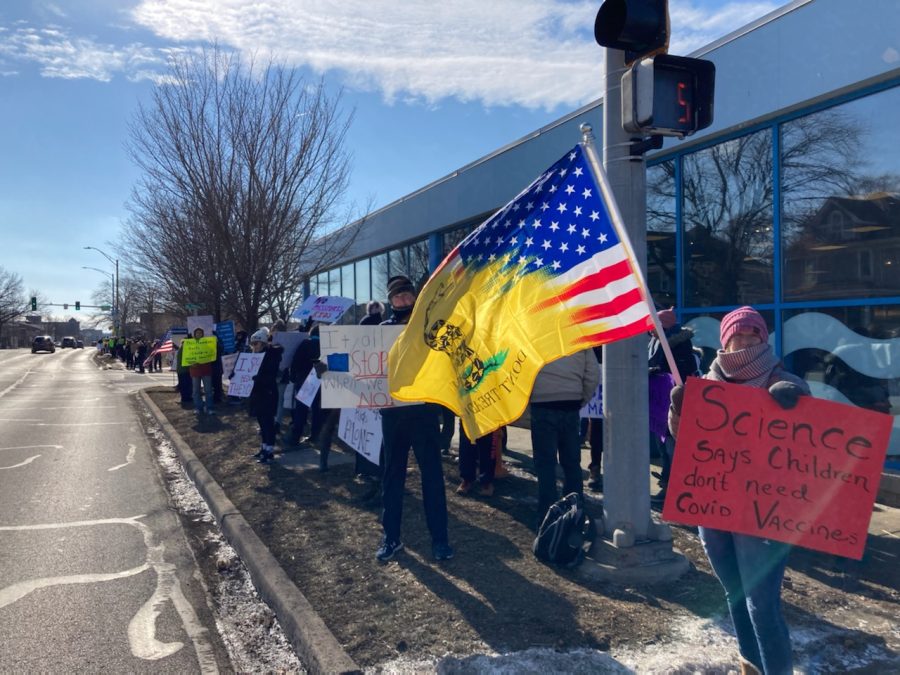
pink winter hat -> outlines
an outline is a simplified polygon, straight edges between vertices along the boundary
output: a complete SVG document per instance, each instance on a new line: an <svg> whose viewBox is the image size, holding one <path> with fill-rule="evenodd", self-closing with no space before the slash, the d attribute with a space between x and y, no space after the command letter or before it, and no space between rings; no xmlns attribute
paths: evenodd
<svg viewBox="0 0 900 675"><path fill-rule="evenodd" d="M725 348L732 336L740 330L749 329L759 335L763 343L768 342L768 331L764 318L755 310L749 306L743 306L729 313L721 320L720 329L720 339L722 347Z"/></svg>
<svg viewBox="0 0 900 675"><path fill-rule="evenodd" d="M668 309L660 310L657 314L661 325L664 330L668 330L677 324L677 318L672 308Z"/></svg>

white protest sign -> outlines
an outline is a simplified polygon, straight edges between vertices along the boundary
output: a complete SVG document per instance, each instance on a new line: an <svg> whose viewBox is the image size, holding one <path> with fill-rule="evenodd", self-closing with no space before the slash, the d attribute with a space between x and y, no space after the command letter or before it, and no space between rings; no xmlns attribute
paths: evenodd
<svg viewBox="0 0 900 675"><path fill-rule="evenodd" d="M272 339L273 343L282 345L283 349L283 353L279 368L283 370L291 367L292 360L300 343L308 338L308 333L292 331L294 332L277 331Z"/></svg>
<svg viewBox="0 0 900 675"><path fill-rule="evenodd" d="M188 335L192 337L195 329L200 327L204 332L204 337L213 337L215 334L215 323L212 315L202 315L200 316L188 316L187 321Z"/></svg>
<svg viewBox="0 0 900 675"><path fill-rule="evenodd" d="M602 406L602 382L598 387L593 396L581 409L579 412L580 417L584 418L601 419L603 418Z"/></svg>
<svg viewBox="0 0 900 675"><path fill-rule="evenodd" d="M292 314L292 318L299 320L301 323L311 319L318 322L331 324L338 320L356 302L352 299L339 296L308 296L298 309Z"/></svg>
<svg viewBox="0 0 900 675"><path fill-rule="evenodd" d="M229 385L228 395L239 397L247 397L251 394L254 383L252 378L258 373L261 363L265 356L265 353L239 353L234 369L234 377L231 378Z"/></svg>
<svg viewBox="0 0 900 675"><path fill-rule="evenodd" d="M361 455L375 464L380 464L380 453L382 442L382 434L381 415L378 410L362 409L342 409L340 415L338 433L339 438Z"/></svg>
<svg viewBox="0 0 900 675"><path fill-rule="evenodd" d="M223 375L228 379L234 369L236 362L240 354L238 353L233 353L231 354L226 354L222 356Z"/></svg>
<svg viewBox="0 0 900 675"><path fill-rule="evenodd" d="M321 385L321 381L318 377L315 369L311 369L309 374L297 392L295 398L302 403L311 408L316 395Z"/></svg>
<svg viewBox="0 0 900 675"><path fill-rule="evenodd" d="M401 325L369 326L320 326L320 344L321 360L327 364L328 369L322 378L322 408L382 408L411 404L393 399L389 393L388 378L388 353L391 346L405 327Z"/></svg>

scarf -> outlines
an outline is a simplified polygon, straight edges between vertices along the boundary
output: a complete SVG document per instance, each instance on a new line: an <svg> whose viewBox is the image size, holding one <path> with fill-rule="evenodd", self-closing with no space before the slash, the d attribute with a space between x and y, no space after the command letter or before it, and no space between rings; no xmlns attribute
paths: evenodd
<svg viewBox="0 0 900 675"><path fill-rule="evenodd" d="M725 381L759 387L763 387L767 385L772 372L778 365L779 361L768 343L761 344L734 352L717 351L717 356L711 365L707 378L712 380Z"/></svg>

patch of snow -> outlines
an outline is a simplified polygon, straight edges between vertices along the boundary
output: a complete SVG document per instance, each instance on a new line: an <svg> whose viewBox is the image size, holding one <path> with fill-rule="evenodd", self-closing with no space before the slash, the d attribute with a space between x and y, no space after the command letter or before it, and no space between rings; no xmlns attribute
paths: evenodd
<svg viewBox="0 0 900 675"><path fill-rule="evenodd" d="M176 509L183 515L196 522L204 523L208 529L206 541L214 552L218 577L213 580L213 587L207 589L211 599L210 606L219 632L236 672L303 672L304 668L293 650L272 610L258 595L248 571L232 547L227 543L206 503L187 474L170 443L148 412L145 428L154 441L157 459L163 471L168 492Z"/></svg>

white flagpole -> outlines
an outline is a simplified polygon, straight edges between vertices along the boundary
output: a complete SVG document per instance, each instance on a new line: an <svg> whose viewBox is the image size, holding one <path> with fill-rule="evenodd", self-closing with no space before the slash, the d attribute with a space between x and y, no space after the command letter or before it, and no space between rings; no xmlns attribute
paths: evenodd
<svg viewBox="0 0 900 675"><path fill-rule="evenodd" d="M593 175L595 182L601 190L604 202L609 212L612 224L629 260L634 273L637 277L640 292L643 299L648 306L653 323L672 375L677 385L683 384L669 344L664 331L659 321L654 302L651 297L641 267L635 255L616 201L594 144L594 138L591 125L586 123L580 126L583 136L581 145L588 160L588 165Z"/></svg>

